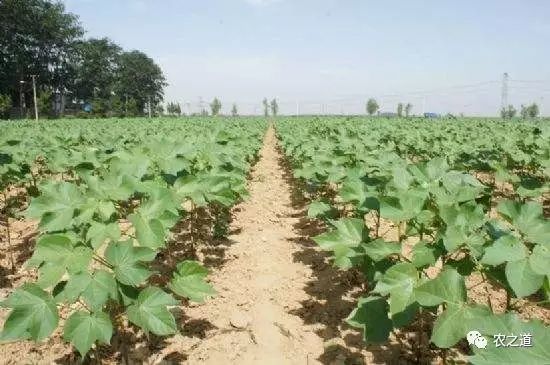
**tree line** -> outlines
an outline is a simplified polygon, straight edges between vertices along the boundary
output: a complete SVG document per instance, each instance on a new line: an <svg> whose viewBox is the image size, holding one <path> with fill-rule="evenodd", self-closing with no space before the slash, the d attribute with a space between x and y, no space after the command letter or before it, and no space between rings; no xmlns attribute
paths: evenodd
<svg viewBox="0 0 550 365"><path fill-rule="evenodd" d="M34 106L31 74L36 76L37 104L41 116L62 115L66 110L78 115L111 116L132 116L147 113L149 107L154 114L163 99L163 89L167 85L162 70L150 57L138 50L127 51L107 38L83 38L85 32L80 23L77 15L67 12L62 2L45 0L0 0L0 117L18 116L25 117L26 112Z"/></svg>
<svg viewBox="0 0 550 365"><path fill-rule="evenodd" d="M270 101L266 97L262 101L263 109L263 113L266 118L270 115L277 116L279 109L278 103L275 98ZM221 101L216 96L209 105L210 109L210 115L206 109L202 108L199 114L205 116L209 115L216 116L220 115L222 107ZM176 102L168 102L166 106L166 113L171 116L179 116L183 114L180 104ZM236 103L233 103L230 112L231 116L235 117L239 115L238 111L238 107ZM191 115L196 115L196 113Z"/></svg>

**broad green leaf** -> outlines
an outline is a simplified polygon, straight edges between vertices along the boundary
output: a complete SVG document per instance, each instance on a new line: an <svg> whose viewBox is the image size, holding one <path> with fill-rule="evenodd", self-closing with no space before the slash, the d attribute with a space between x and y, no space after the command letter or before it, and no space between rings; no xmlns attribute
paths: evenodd
<svg viewBox="0 0 550 365"><path fill-rule="evenodd" d="M543 365L550 364L550 329L538 320L532 320L528 322L524 322L515 314L507 313L505 314L493 315L478 319L478 322L470 330L477 330L488 340L486 349L479 349L474 346L471 347L475 355L468 359L473 365L491 365L495 364L504 365L529 364L538 365ZM522 335L531 334L532 346L520 347L496 347L493 337L499 334L504 335L514 334L518 336L518 344L521 340Z"/></svg>
<svg viewBox="0 0 550 365"><path fill-rule="evenodd" d="M84 357L89 350L96 341L105 344L109 344L113 331L113 327L108 315L102 312L96 312L92 314L84 311L77 311L70 316L65 323L64 330L64 338L72 343L82 356Z"/></svg>
<svg viewBox="0 0 550 365"><path fill-rule="evenodd" d="M549 250L550 245L546 246L542 245L536 245L534 248L532 253L529 258L529 262L533 271L541 275L545 275L550 276L550 248Z"/></svg>
<svg viewBox="0 0 550 365"><path fill-rule="evenodd" d="M506 279L517 297L521 298L535 293L543 284L544 276L539 274L532 269L528 257L523 259L507 263L505 269Z"/></svg>
<svg viewBox="0 0 550 365"><path fill-rule="evenodd" d="M147 247L154 249L157 249L165 245L165 238L166 232L164 227L161 221L157 219L145 220L139 213L136 213L129 215L128 220L129 219L135 229L137 241L139 242L140 246Z"/></svg>
<svg viewBox="0 0 550 365"><path fill-rule="evenodd" d="M445 266L437 277L426 282L415 288L414 293L415 299L423 306L435 306L444 302L446 303L458 305L466 300L466 288L464 278L452 267Z"/></svg>
<svg viewBox="0 0 550 365"><path fill-rule="evenodd" d="M177 329L175 320L173 316L169 311L167 307L179 304L173 297L156 287L147 287L140 292L136 302L128 307L127 312L129 321L142 328L146 333L151 332L157 335L167 335L176 333Z"/></svg>
<svg viewBox="0 0 550 365"><path fill-rule="evenodd" d="M314 218L318 218L329 217L334 218L336 215L336 210L331 206L327 203L319 200L320 201L313 201L309 206L307 215L310 219Z"/></svg>
<svg viewBox="0 0 550 365"><path fill-rule="evenodd" d="M12 309L4 324L3 330L0 334L0 341L5 341L30 338L36 341L41 341L50 335L57 327L59 318L55 302L52 296L43 290L35 284L24 284L18 288L4 301L0 303L0 306Z"/></svg>
<svg viewBox="0 0 550 365"><path fill-rule="evenodd" d="M208 274L208 270L202 266L199 262L187 260L178 264L176 273L174 272L173 277L169 284L169 288L175 293L196 302L202 303L208 297L215 295L217 293L213 288L205 279Z"/></svg>
<svg viewBox="0 0 550 365"><path fill-rule="evenodd" d="M528 253L527 247L517 238L511 235L506 235L499 238L489 247L485 248L485 253L481 261L484 264L496 266L506 262L517 261L525 258Z"/></svg>
<svg viewBox="0 0 550 365"><path fill-rule="evenodd" d="M390 311L391 315L401 312L413 302L413 290L418 280L418 273L416 268L410 263L399 263L389 268L379 279L373 292L379 293L383 295L390 295L389 301L390 305Z"/></svg>
<svg viewBox="0 0 550 365"><path fill-rule="evenodd" d="M375 261L379 261L391 255L400 254L401 252L401 244L397 242L387 242L380 238L370 242L362 244L362 248L363 248L367 255Z"/></svg>
<svg viewBox="0 0 550 365"><path fill-rule="evenodd" d="M424 241L420 241L414 245L412 249L412 256L411 261L414 266L418 268L428 266L434 265L437 260L441 255L444 251L438 246L434 245L430 245Z"/></svg>
<svg viewBox="0 0 550 365"><path fill-rule="evenodd" d="M123 242L110 243L105 252L105 257L108 263L112 265L115 276L118 281L126 285L138 286L146 280L151 274L151 273L143 263L144 262L152 261L156 255L155 251L151 249L143 247L134 247L132 241L131 240Z"/></svg>
<svg viewBox="0 0 550 365"><path fill-rule="evenodd" d="M365 297L359 299L357 306L350 314L346 320L348 324L354 327L359 328L363 331L363 337L365 342L372 343L382 343L387 341L390 333L393 328L393 324L388 315L388 306L386 300L380 297L371 296Z"/></svg>
<svg viewBox="0 0 550 365"><path fill-rule="evenodd" d="M86 238L90 243L95 250L108 240L115 242L119 240L121 234L120 229L117 223L105 224L94 221L91 225L86 234Z"/></svg>
<svg viewBox="0 0 550 365"><path fill-rule="evenodd" d="M460 340L465 337L468 332L478 326L480 320L492 315L491 311L487 306L473 305L467 305L464 303L460 304L450 304L438 317L434 324L431 340L438 348L448 348L453 346Z"/></svg>

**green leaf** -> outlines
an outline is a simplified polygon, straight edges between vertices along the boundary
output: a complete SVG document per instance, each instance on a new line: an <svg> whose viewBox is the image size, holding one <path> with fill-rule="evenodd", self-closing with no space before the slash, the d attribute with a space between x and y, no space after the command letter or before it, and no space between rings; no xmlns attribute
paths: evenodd
<svg viewBox="0 0 550 365"><path fill-rule="evenodd" d="M540 245L536 245L534 248L532 253L529 258L529 262L533 271L541 275L545 275L550 276L550 250L548 246Z"/></svg>
<svg viewBox="0 0 550 365"><path fill-rule="evenodd" d="M528 259L524 257L524 259L507 263L505 269L506 278L510 286L518 298L524 297L534 293L543 285L544 275L539 274L532 269Z"/></svg>
<svg viewBox="0 0 550 365"><path fill-rule="evenodd" d="M0 341L5 341L30 338L36 341L41 341L50 335L57 327L59 318L56 305L53 297L35 284L24 284L18 288L4 301L0 303L2 307L13 309L4 324L4 328L0 336Z"/></svg>
<svg viewBox="0 0 550 365"><path fill-rule="evenodd" d="M61 231L71 227L75 210L84 202L84 198L76 185L66 182L60 182L49 185L43 192L41 196L32 199L29 207L26 212L27 216L31 218L40 219L39 228L46 232Z"/></svg>
<svg viewBox="0 0 550 365"><path fill-rule="evenodd" d="M388 306L386 300L380 297L371 296L360 298L356 308L351 312L346 321L351 326L362 329L364 341L368 343L381 343L386 342L393 327L393 323L388 316Z"/></svg>
<svg viewBox="0 0 550 365"><path fill-rule="evenodd" d="M413 289L418 280L418 273L416 268L410 263L398 263L387 270L379 279L373 292L379 293L383 295L390 295L390 311L391 315L401 312L413 302Z"/></svg>
<svg viewBox="0 0 550 365"><path fill-rule="evenodd" d="M89 350L96 341L99 341L100 343L109 344L113 331L113 327L108 315L102 312L98 312L91 314L84 311L77 311L70 316L65 323L64 330L64 339L72 343L83 357L84 357Z"/></svg>
<svg viewBox="0 0 550 365"><path fill-rule="evenodd" d="M541 365L550 364L550 331L540 320L533 320L528 322L524 322L515 314L508 313L504 314L494 315L479 319L475 326L468 330L477 330L488 339L487 346L485 349L479 349L474 346L471 347L475 355L468 359L473 365L514 365L518 364ZM492 337L499 334L508 335L512 334L520 336L523 334L530 334L532 337L532 346L528 347L496 347Z"/></svg>
<svg viewBox="0 0 550 365"><path fill-rule="evenodd" d="M309 206L307 215L309 219L315 218L319 218L319 217L323 218L328 217L334 218L336 215L336 210L331 206L327 203L319 200L320 201L313 201Z"/></svg>
<svg viewBox="0 0 550 365"><path fill-rule="evenodd" d="M39 265L44 263L39 270L39 285L46 288L57 284L66 270L70 273L74 273L86 270L90 263L92 258L92 252L89 248L82 246L73 246L71 238L65 234L55 234L51 235L44 235L38 241L33 255L29 263L31 265Z"/></svg>
<svg viewBox="0 0 550 365"><path fill-rule="evenodd" d="M477 327L481 319L492 315L491 310L487 306L459 304L450 304L445 311L440 314L434 324L431 340L438 348L448 348L453 346L459 341L464 338L469 331Z"/></svg>
<svg viewBox="0 0 550 365"><path fill-rule="evenodd" d="M437 277L426 282L417 287L414 291L415 299L423 306L435 306L444 302L457 305L465 301L466 299L466 288L464 279L453 267L444 266L442 270Z"/></svg>
<svg viewBox="0 0 550 365"><path fill-rule="evenodd" d="M522 205L516 202L508 200L499 203L497 207L498 212L514 225L525 237L528 241L543 244L548 244L550 235L550 222L544 220L542 206L536 202L528 202Z"/></svg>
<svg viewBox="0 0 550 365"><path fill-rule="evenodd" d="M352 267L351 258L357 255L355 250L367 236L367 231L363 221L361 219L351 218L345 218L333 222L333 224L336 229L322 234L312 238L322 249L326 250L333 251L335 256L335 264L342 268L347 268Z"/></svg>
<svg viewBox="0 0 550 365"><path fill-rule="evenodd" d="M425 266L429 266L434 265L438 258L443 254L443 250L438 246L434 245L430 245L424 241L420 241L414 245L412 251L412 256L411 261L415 267L420 268Z"/></svg>
<svg viewBox="0 0 550 365"><path fill-rule="evenodd" d="M152 261L156 257L156 252L152 249L141 247L134 247L132 241L130 240L125 242L110 243L105 252L105 257L108 263L112 265L115 276L118 281L126 285L137 286L144 282L151 274L151 273L142 262Z"/></svg>
<svg viewBox="0 0 550 365"><path fill-rule="evenodd" d="M174 306L179 303L170 295L156 287L148 287L140 292L136 302L128 307L127 311L128 317L130 321L143 329L146 333L151 332L157 335L167 335L176 333L177 329L175 320L173 316L166 307L170 306Z"/></svg>
<svg viewBox="0 0 550 365"><path fill-rule="evenodd" d="M211 297L217 293L213 288L205 279L208 274L208 270L202 266L199 262L187 260L182 262L177 265L177 270L174 274L172 279L169 284L169 288L175 293L196 302L202 303L207 297Z"/></svg>
<svg viewBox="0 0 550 365"><path fill-rule="evenodd" d="M135 229L137 241L139 242L140 246L148 247L153 249L157 249L165 245L165 236L166 234L165 229L161 221L157 219L146 220L139 214L136 213L129 215L128 220L129 219Z"/></svg>
<svg viewBox="0 0 550 365"><path fill-rule="evenodd" d="M363 248L367 255L375 261L379 261L391 255L400 254L401 252L401 243L397 242L387 242L380 238L367 243L362 244L362 248Z"/></svg>
<svg viewBox="0 0 550 365"><path fill-rule="evenodd" d="M114 242L119 240L121 235L120 229L117 223L105 224L100 223L94 221L91 225L86 234L86 238L90 243L95 250L108 240Z"/></svg>
<svg viewBox="0 0 550 365"><path fill-rule="evenodd" d="M491 246L485 249L485 253L481 261L484 264L495 266L499 265L505 262L517 261L525 258L528 253L527 247L517 238L511 235L504 235L496 240Z"/></svg>

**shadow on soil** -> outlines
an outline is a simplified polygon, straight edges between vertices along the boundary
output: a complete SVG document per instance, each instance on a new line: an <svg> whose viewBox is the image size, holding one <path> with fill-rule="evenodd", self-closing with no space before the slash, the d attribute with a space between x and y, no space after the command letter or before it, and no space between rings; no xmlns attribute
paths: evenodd
<svg viewBox="0 0 550 365"><path fill-rule="evenodd" d="M362 285L363 281L361 273L352 270L346 271L339 270L331 265L328 259L330 255L320 250L315 242L310 238L327 230L321 221L307 219L307 208L308 202L305 198L299 182L293 177L291 168L283 153L279 150L280 155L279 164L284 174L284 178L291 188L292 207L299 212L292 217L300 219L293 227L298 236L292 240L301 248L293 255L295 260L307 265L313 270L313 276L304 289L310 298L301 302L301 308L289 312L298 316L307 324L313 325L318 329L314 332L323 339L326 345L324 352L317 360L324 364L332 364L339 363L350 365L366 364L366 358L365 351L370 354L369 363L390 364L412 364L425 363L407 359L410 352L410 345L398 338L398 342L393 342L382 345L366 345L363 340L361 332L353 329L352 333L346 330L351 328L345 324L344 320L355 307L358 299L362 294Z"/></svg>

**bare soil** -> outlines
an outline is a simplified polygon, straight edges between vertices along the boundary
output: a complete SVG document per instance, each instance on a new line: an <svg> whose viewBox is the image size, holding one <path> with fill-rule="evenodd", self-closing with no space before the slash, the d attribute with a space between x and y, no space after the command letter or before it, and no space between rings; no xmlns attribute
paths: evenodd
<svg viewBox="0 0 550 365"><path fill-rule="evenodd" d="M343 321L354 307L362 291L362 278L354 271L342 272L332 266L327 255L310 240L326 228L306 218L307 203L296 189L291 173L279 148L272 126L266 134L259 160L252 169L248 186L250 197L232 209L229 236L222 240L211 240L198 246L193 254L212 270L209 279L219 294L203 304L186 303L173 309L182 334L166 338L148 337L131 327L121 336L112 338L112 347L102 346L87 363L120 364L123 358L118 344L123 340L129 347L127 356L129 364L278 364L324 365L442 363L437 351L431 351L428 344L429 333L418 332L415 325L393 335L385 346L365 346L360 332L347 326ZM34 247L36 223L11 220L11 241L16 259L17 270L13 275L10 270L9 249L3 231L0 245L0 301L16 287L35 278L35 273L21 267ZM0 345L0 364L77 364L78 358L68 343L64 343L59 328L53 337L40 344L25 341ZM189 257L189 232L174 233L176 248L160 260L176 261ZM397 239L397 227L382 221L381 230L388 239ZM0 326L9 312L0 307ZM450 350L449 358L460 358L458 351ZM419 343L423 344L424 354L418 354Z"/></svg>

